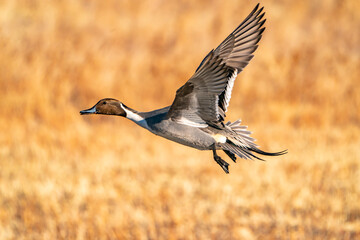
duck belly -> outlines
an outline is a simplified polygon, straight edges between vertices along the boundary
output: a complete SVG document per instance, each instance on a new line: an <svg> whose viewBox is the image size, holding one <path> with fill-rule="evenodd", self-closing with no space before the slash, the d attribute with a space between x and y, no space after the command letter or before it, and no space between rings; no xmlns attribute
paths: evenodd
<svg viewBox="0 0 360 240"><path fill-rule="evenodd" d="M210 150L215 143L214 138L209 134L198 128L179 124L169 122L171 123L163 123L154 125L150 130L153 133L157 135L178 143L194 148L201 150Z"/></svg>

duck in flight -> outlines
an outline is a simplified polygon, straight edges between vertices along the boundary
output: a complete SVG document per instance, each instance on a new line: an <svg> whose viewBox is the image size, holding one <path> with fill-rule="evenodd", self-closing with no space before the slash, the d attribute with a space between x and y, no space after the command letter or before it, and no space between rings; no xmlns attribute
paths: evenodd
<svg viewBox="0 0 360 240"><path fill-rule="evenodd" d="M202 61L192 77L181 87L176 91L176 95L172 105L149 112L139 112L127 106L118 100L110 98L102 99L89 109L80 111L80 114L98 114L122 116L127 118L144 128L157 135L181 144L201 150L211 150L215 161L227 174L229 164L217 154L217 150L223 150L230 159L236 162L236 156L245 159L255 159L264 160L255 154L274 156L283 155L288 151L274 152L266 152L259 149L246 126L242 126L240 120L224 123L226 113L229 103L234 82L237 76L249 62L253 58L253 54L257 47L265 28L263 26L265 22L263 9L258 4L254 9L245 19L215 50L211 50Z"/></svg>

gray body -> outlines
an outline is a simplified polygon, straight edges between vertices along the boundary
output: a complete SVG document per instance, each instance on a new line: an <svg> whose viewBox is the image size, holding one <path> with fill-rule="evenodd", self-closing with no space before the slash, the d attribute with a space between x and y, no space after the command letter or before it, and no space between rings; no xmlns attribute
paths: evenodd
<svg viewBox="0 0 360 240"><path fill-rule="evenodd" d="M165 107L165 108L149 112L143 113L137 113L141 116L143 116L147 123L149 131L157 135L181 144L187 146L201 150L211 150L216 143L214 138L209 133L205 132L202 128L198 128L186 125L180 124L171 120L172 119L166 119L166 116L170 107Z"/></svg>

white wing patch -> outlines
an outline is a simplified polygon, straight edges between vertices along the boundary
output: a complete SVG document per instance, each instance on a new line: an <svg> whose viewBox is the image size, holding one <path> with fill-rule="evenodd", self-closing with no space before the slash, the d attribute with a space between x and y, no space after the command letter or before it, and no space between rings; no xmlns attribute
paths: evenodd
<svg viewBox="0 0 360 240"><path fill-rule="evenodd" d="M229 78L227 86L225 92L224 103L225 108L225 112L226 112L229 105L230 99L231 99L231 95L235 80L237 76L238 71L236 68L233 73Z"/></svg>
<svg viewBox="0 0 360 240"><path fill-rule="evenodd" d="M216 96L215 105L214 107L216 115L215 115L217 118L218 120L220 118L218 105L219 103L219 96Z"/></svg>
<svg viewBox="0 0 360 240"><path fill-rule="evenodd" d="M208 126L208 125L204 123L200 123L194 122L190 120L189 120L186 118L183 117L175 121L177 122L177 123L193 127L204 128Z"/></svg>

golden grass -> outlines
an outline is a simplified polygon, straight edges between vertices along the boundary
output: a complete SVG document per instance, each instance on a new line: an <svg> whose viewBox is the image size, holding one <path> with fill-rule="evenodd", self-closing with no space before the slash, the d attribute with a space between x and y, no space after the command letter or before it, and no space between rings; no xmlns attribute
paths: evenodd
<svg viewBox="0 0 360 240"><path fill-rule="evenodd" d="M360 4L356 1L265 1L267 28L254 58L236 82L228 116L229 120L242 119L264 150L275 151L289 149L289 154L263 162L240 160L230 165L230 175L225 175L213 160L210 152L197 151L157 137L121 118L96 116L80 116L77 111L91 106L102 97L115 97L138 110L149 110L171 104L176 91L192 74L204 56L230 33L254 7L255 3L247 1L118 1L4 1L0 3L0 94L1 98L0 139L0 239L324 239L360 239L360 149L360 84Z"/></svg>

